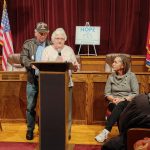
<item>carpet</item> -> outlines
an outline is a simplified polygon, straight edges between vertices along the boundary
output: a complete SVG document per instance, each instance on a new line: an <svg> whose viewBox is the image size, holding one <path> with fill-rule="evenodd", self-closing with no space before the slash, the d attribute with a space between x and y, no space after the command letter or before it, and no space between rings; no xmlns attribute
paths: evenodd
<svg viewBox="0 0 150 150"><path fill-rule="evenodd" d="M36 143L32 143L18 142L0 142L0 150L36 150L34 149L38 146L37 145Z"/></svg>
<svg viewBox="0 0 150 150"><path fill-rule="evenodd" d="M75 144L74 150L101 150L101 146L99 145L85 145L77 144L76 146Z"/></svg>
<svg viewBox="0 0 150 150"><path fill-rule="evenodd" d="M33 143L19 142L0 142L0 150L36 150L37 148L37 143ZM89 145L77 144L75 145L73 150L101 150L100 145Z"/></svg>

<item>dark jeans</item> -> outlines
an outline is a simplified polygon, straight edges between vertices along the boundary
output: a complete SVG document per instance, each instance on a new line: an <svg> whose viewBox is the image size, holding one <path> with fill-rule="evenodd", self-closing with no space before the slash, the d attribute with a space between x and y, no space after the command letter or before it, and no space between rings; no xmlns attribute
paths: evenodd
<svg viewBox="0 0 150 150"><path fill-rule="evenodd" d="M126 107L129 102L127 101L123 101L119 103L113 108L113 109L111 114L106 123L106 125L105 129L108 129L106 130L111 131L112 128L115 123L118 122L120 116L122 112Z"/></svg>
<svg viewBox="0 0 150 150"><path fill-rule="evenodd" d="M38 81L34 83L36 84L32 84L29 82L27 82L27 88L26 86L27 94L27 108L26 112L27 122L27 128L29 131L33 131L35 127L35 120L36 112L35 110L37 101L38 91L38 82Z"/></svg>

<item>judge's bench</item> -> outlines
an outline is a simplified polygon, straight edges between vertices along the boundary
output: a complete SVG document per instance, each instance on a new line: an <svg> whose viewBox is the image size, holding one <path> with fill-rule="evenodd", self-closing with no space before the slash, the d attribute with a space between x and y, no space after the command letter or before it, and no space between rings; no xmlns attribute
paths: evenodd
<svg viewBox="0 0 150 150"><path fill-rule="evenodd" d="M103 124L105 121L105 115L107 103L105 102L104 95L104 89L107 78L110 73L106 72L105 73L106 55L100 56L80 56L80 60L81 68L79 72L73 73L73 79L74 83L73 92L73 123L80 124L99 124L99 123ZM26 87L27 75L25 71L0 71L0 118L2 122L25 122L26 118L25 114L26 108ZM146 70L148 70L145 66L145 56L131 56L131 69L137 76L140 88L140 93L145 93L149 92L150 86L150 73ZM1 68L1 57L0 59L0 70Z"/></svg>

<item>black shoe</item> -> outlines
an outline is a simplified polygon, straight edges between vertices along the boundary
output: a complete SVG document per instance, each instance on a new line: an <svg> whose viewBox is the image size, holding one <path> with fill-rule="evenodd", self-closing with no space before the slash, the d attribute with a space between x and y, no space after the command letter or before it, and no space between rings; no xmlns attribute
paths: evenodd
<svg viewBox="0 0 150 150"><path fill-rule="evenodd" d="M32 140L33 138L33 131L27 131L26 136L27 141L28 140Z"/></svg>

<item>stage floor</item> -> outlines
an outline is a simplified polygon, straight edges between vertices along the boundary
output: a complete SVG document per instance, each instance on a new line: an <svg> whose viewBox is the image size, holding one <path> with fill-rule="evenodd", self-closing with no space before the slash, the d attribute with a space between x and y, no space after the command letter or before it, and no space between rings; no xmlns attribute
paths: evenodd
<svg viewBox="0 0 150 150"><path fill-rule="evenodd" d="M25 137L26 133L26 123L2 123L2 129L3 129L0 134L0 141L13 142L38 142L39 138L38 126L36 124L36 127L34 133L34 139L30 141L27 141ZM73 145L76 144L83 144L100 145L94 139L94 138L104 127L105 126L95 125L81 125L73 124L72 127L71 139L69 142L69 144ZM114 127L113 127L112 131L109 137L111 138L112 137L117 135L118 134L118 130L116 126Z"/></svg>

